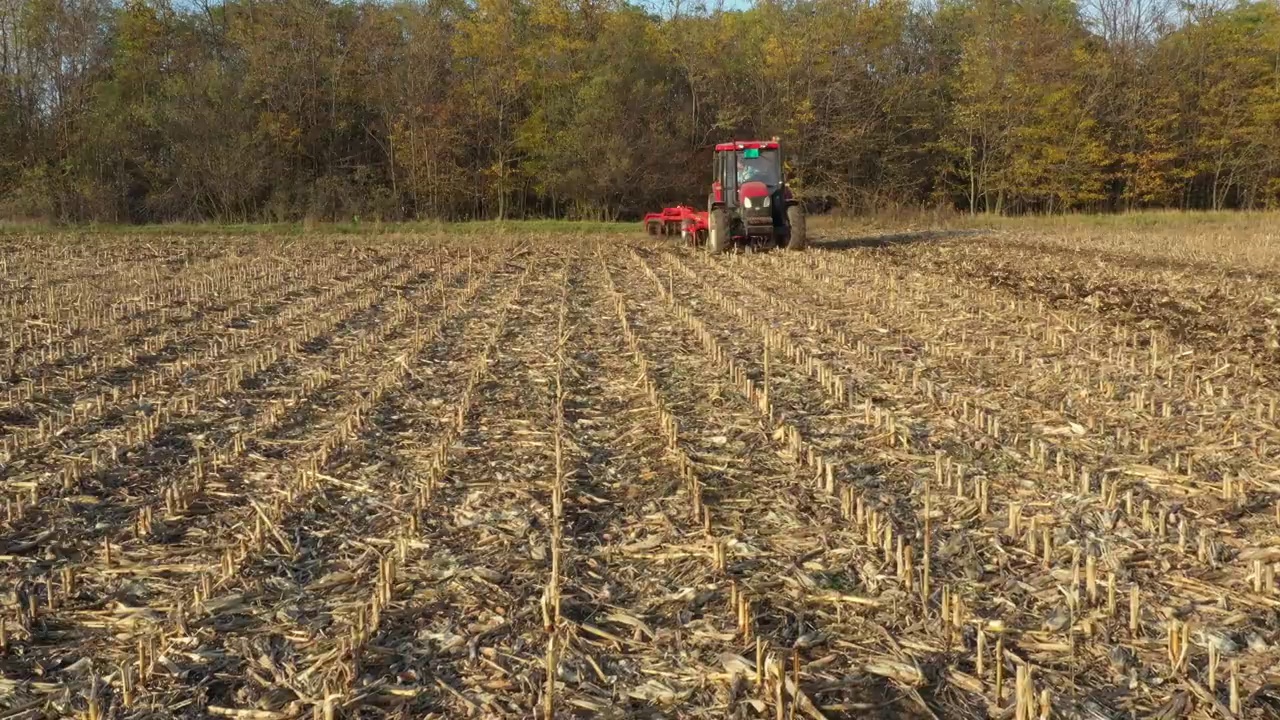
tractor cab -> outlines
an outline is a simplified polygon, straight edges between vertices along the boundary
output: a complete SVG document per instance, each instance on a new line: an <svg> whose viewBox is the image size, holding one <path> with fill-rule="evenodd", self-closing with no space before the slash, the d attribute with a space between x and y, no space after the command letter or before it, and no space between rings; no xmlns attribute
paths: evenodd
<svg viewBox="0 0 1280 720"><path fill-rule="evenodd" d="M731 244L764 243L798 250L806 246L802 210L793 197L783 175L780 143L775 139L767 141L737 141L715 145L712 190L709 197L709 228L708 247L711 252L724 252Z"/></svg>

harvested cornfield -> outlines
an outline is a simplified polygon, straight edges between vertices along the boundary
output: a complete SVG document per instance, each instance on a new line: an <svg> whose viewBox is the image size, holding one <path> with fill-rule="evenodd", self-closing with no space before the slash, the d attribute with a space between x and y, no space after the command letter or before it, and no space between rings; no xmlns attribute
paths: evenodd
<svg viewBox="0 0 1280 720"><path fill-rule="evenodd" d="M1276 277L1229 256L1146 253L1141 244L962 233L831 240L806 251L711 255L636 237L23 238L2 245L0 284L0 455L4 497L0 546L0 716L118 718L646 717L683 718L1259 718L1280 716L1279 639Z"/></svg>

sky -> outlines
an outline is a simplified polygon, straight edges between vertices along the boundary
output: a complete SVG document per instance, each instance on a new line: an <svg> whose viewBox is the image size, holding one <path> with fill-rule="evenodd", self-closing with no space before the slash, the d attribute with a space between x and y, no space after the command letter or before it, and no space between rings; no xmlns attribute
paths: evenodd
<svg viewBox="0 0 1280 720"><path fill-rule="evenodd" d="M722 2L724 10L744 10L750 8L756 0L679 0L682 6L687 9L701 2L709 8L714 7L716 2ZM628 0L636 4L662 16L669 16L673 6L673 0ZM182 10L190 10L200 7L200 0L171 0L173 7ZM219 4L220 0L210 0L211 4L215 5ZM417 0L421 2L429 2L429 0Z"/></svg>

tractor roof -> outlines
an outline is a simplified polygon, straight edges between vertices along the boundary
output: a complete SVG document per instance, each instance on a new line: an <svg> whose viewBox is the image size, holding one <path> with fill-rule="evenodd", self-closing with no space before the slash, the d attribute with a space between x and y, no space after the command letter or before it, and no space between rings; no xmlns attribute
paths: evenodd
<svg viewBox="0 0 1280 720"><path fill-rule="evenodd" d="M777 140L764 141L756 140L751 140L747 141L738 141L716 144L715 149L716 152L741 150L746 149L776 149L780 146Z"/></svg>

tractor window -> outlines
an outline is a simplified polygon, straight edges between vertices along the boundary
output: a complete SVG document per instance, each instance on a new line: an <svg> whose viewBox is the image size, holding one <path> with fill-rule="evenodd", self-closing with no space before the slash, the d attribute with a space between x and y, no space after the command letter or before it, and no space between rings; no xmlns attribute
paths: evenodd
<svg viewBox="0 0 1280 720"><path fill-rule="evenodd" d="M738 185L749 182L758 181L771 186L777 185L780 180L778 153L777 149L761 149L755 152L742 151L736 152L738 167Z"/></svg>

